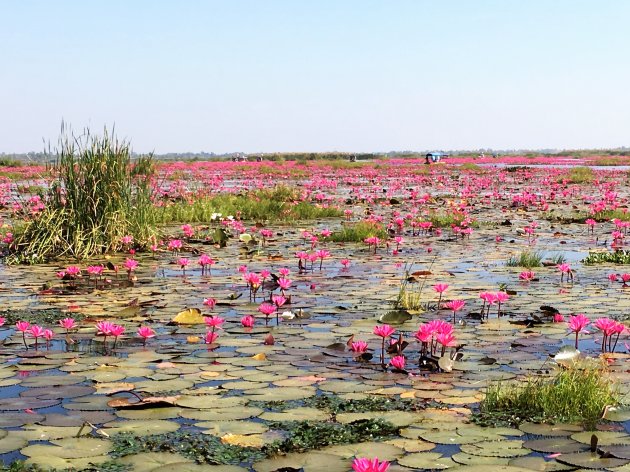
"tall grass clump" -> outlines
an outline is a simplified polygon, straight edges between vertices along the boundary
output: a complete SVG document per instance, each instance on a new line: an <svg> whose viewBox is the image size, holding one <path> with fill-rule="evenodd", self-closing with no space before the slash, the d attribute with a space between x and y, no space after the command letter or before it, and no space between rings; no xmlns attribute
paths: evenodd
<svg viewBox="0 0 630 472"><path fill-rule="evenodd" d="M559 371L551 377L531 377L524 382L497 383L489 387L485 397L480 403L479 412L476 416L476 422L484 424L510 423L515 424L526 421L551 422L579 422L590 428L594 427L601 418L605 407L619 404L620 396L606 372L603 366L592 366L584 367L578 364Z"/></svg>
<svg viewBox="0 0 630 472"><path fill-rule="evenodd" d="M151 155L139 158L132 163L129 143L118 139L106 129L102 136L93 135L88 129L79 137L68 131L63 126L53 170L53 181L45 197L46 208L26 221L17 234L13 254L8 257L7 263L39 263L59 257L72 257L81 259L119 249L123 235L132 235L136 243L143 244L155 236L152 213L152 180L154 169Z"/></svg>
<svg viewBox="0 0 630 472"><path fill-rule="evenodd" d="M478 172L482 171L483 169L482 167L476 164L468 162L460 165L459 168L461 170L471 171Z"/></svg>
<svg viewBox="0 0 630 472"><path fill-rule="evenodd" d="M630 264L630 251L626 250L618 250L611 252L590 252L586 258L582 260L582 264L586 265L607 264L618 264L622 265L626 264Z"/></svg>
<svg viewBox="0 0 630 472"><path fill-rule="evenodd" d="M459 226L469 217L461 212L453 210L454 211L434 211L429 214L428 219L433 225L433 227L446 228L450 228L454 226ZM480 227L477 221L473 221L469 223L469 226L474 227Z"/></svg>
<svg viewBox="0 0 630 472"><path fill-rule="evenodd" d="M213 214L219 213L226 217L230 215L248 220L265 221L290 221L307 220L343 216L342 212L336 207L319 205L308 201L301 200L299 190L295 188L286 186L278 186L268 189L254 190L237 194L229 193L223 193L196 198L191 201L181 201L169 203L161 207L155 209L155 219L162 224L177 223L210 222Z"/></svg>
<svg viewBox="0 0 630 472"><path fill-rule="evenodd" d="M605 210L586 217L585 218L591 217L598 221L604 222L605 221L609 221L613 219L618 219L622 221L630 221L630 212L624 211L621 209L616 209L612 210Z"/></svg>
<svg viewBox="0 0 630 472"><path fill-rule="evenodd" d="M386 239L388 235L387 232L382 225L376 222L368 221L360 221L360 222L343 225L340 231L336 231L330 236L330 240L334 242L363 242L366 238L377 237L382 240Z"/></svg>
<svg viewBox="0 0 630 472"><path fill-rule="evenodd" d="M570 183L576 184L587 183L591 183L595 178L593 170L589 167L579 166L571 168L566 178Z"/></svg>
<svg viewBox="0 0 630 472"><path fill-rule="evenodd" d="M543 258L543 253L538 251L523 251L517 256L511 256L506 262L507 267L519 267L528 268L541 267Z"/></svg>

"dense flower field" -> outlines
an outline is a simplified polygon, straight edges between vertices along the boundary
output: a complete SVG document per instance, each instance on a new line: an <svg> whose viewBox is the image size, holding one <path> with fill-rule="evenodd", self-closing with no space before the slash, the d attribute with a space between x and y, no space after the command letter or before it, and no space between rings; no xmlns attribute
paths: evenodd
<svg viewBox="0 0 630 472"><path fill-rule="evenodd" d="M37 265L3 265L1 269L0 352L0 459L8 466L84 470L346 471L459 470L630 470L630 352L629 315L630 253L625 252L630 224L627 169L587 167L594 159L507 158L449 159L443 164L427 165L421 160L274 162L162 162L151 182L151 222L159 227L150 241L125 233L110 252L87 259L52 259ZM22 226L46 214L53 175L42 167L1 168L2 249L10 259ZM514 401L523 388L534 401L527 405Z"/></svg>

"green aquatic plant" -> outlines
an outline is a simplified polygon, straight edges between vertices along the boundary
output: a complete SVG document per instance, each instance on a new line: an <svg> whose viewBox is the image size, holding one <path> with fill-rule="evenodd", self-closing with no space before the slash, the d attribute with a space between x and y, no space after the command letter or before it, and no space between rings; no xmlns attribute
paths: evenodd
<svg viewBox="0 0 630 472"><path fill-rule="evenodd" d="M304 405L327 411L335 415L340 413L357 412L386 411L416 411L424 408L419 402L411 399L407 399L393 398L385 396L371 396L359 399L348 399L342 398L336 395L320 395L305 399Z"/></svg>
<svg viewBox="0 0 630 472"><path fill-rule="evenodd" d="M530 251L526 250L521 252L518 256L511 256L506 262L506 266L511 267L519 267L528 268L541 267L543 258L543 253L538 251Z"/></svg>
<svg viewBox="0 0 630 472"><path fill-rule="evenodd" d="M360 222L343 225L340 231L333 232L329 238L333 242L364 242L367 238L376 237L382 240L387 239L387 232L382 225L376 222L368 221L360 221Z"/></svg>
<svg viewBox="0 0 630 472"><path fill-rule="evenodd" d="M582 264L586 265L607 264L618 264L622 265L626 264L630 264L630 251L626 250L618 250L611 252L590 252L587 257L582 260Z"/></svg>
<svg viewBox="0 0 630 472"><path fill-rule="evenodd" d="M590 167L580 166L570 168L568 174L564 179L568 180L568 182L575 184L590 183L595 179L595 175L593 171Z"/></svg>
<svg viewBox="0 0 630 472"><path fill-rule="evenodd" d="M550 255L548 258L549 262L550 260L554 265L558 265L562 264L566 262L566 257L561 253L555 253L557 254Z"/></svg>
<svg viewBox="0 0 630 472"><path fill-rule="evenodd" d="M241 192L237 194L231 193L221 193L195 198L190 201L180 201L170 202L160 207L154 208L154 219L161 224L178 223L208 222L213 220L213 215L220 214L224 217L237 215L246 220L289 222L301 220L310 220L343 216L343 214L338 208L331 206L325 206L301 199L300 191L296 187L282 186L277 186L272 188Z"/></svg>
<svg viewBox="0 0 630 472"><path fill-rule="evenodd" d="M180 431L166 434L143 436L137 436L132 433L122 433L112 436L113 446L110 456L117 458L144 452L164 452L177 453L198 463L217 464L238 464L244 462L254 462L265 457L260 450L249 447L244 447L223 443L220 438L210 435L202 435L192 431Z"/></svg>
<svg viewBox="0 0 630 472"><path fill-rule="evenodd" d="M331 422L309 421L271 422L269 426L273 429L285 431L287 435L286 439L264 446L263 451L269 455L293 452L303 452L331 445L350 444L381 439L398 433L400 428L381 419L365 419L346 424Z"/></svg>
<svg viewBox="0 0 630 472"><path fill-rule="evenodd" d="M132 235L137 243L144 244L156 236L156 230L152 221L152 201L154 167L151 155L143 156L132 161L130 143L119 140L105 128L102 136L93 135L88 128L80 137L62 128L53 173L54 179L46 196L46 206L41 212L31 215L24 225L17 228L12 253L7 259L7 263L38 263L65 256L81 259L119 249L124 235Z"/></svg>
<svg viewBox="0 0 630 472"><path fill-rule="evenodd" d="M551 376L531 376L524 381L495 383L488 388L485 397L481 402L474 419L478 424L517 424L527 421L550 422L579 422L590 428L594 427L601 418L605 407L619 404L620 396L603 365L593 366L578 365L560 370Z"/></svg>

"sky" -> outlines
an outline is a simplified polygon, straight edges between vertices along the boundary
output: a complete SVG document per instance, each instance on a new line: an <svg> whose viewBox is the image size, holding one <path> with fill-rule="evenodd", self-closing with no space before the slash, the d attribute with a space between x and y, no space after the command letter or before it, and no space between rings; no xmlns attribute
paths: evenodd
<svg viewBox="0 0 630 472"><path fill-rule="evenodd" d="M135 152L277 152L322 151L381 152L396 150L603 148L630 146L630 27L630 0L259 0L130 0L0 0L0 153L43 151L45 142L56 142L63 119L77 131L89 126L93 131L114 126L118 136L130 140Z"/></svg>

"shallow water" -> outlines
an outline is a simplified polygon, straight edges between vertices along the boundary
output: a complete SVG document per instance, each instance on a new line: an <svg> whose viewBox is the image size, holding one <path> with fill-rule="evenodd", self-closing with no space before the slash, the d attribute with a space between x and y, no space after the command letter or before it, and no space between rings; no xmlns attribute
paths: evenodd
<svg viewBox="0 0 630 472"><path fill-rule="evenodd" d="M21 398L38 376L87 377L77 384L98 388L109 382L127 382L141 395L181 394L184 405L200 394L212 399L238 397L247 401L276 399L302 401L310 396L335 393L348 398L389 395L398 399L403 394L428 408L411 425L430 438L432 428L469 427L468 416L477 407L485 386L498 379L522 378L541 369L561 347L574 344L565 324L551 323L529 327L516 323L540 314L540 305L552 305L563 314L584 313L593 319L604 316L626 319L630 302L621 284L608 282L607 274L625 269L611 266L583 266L580 262L596 245L582 224L550 223L536 206L510 206L512 197L532 189L539 195L549 194L541 169L532 168L533 180L525 182L503 180L492 184L500 196L487 201L480 192L461 197L462 182L447 169L430 176L386 175L376 182L364 177L358 187L363 197L407 196L407 188L434 195L434 200L422 205L403 197L400 205L370 204L373 211L388 221L395 212L453 211L458 202L466 200L479 223L468 240L456 236L446 227L441 235L413 236L409 227L402 229L403 242L397 255L382 245L374 255L364 244L320 242L318 247L332 251L322 268L298 273L295 252L311 248L301 237L298 228L318 232L327 227L336 232L343 224L341 220L301 223L290 231L281 225L268 225L276 234L263 249L246 256L236 236L223 249L193 244L193 248L208 252L218 262L211 275L203 277L190 250L176 256L164 250L155 257L138 255L137 281L128 285L123 274L96 290L82 278L76 291L54 278L61 266L0 267L1 297L6 307L33 321L39 310L53 309L82 321L69 357L57 356L67 350L63 331L58 328L50 350L33 357L32 339L27 352L14 328L1 328L0 408L9 413L26 409L7 409L2 400ZM465 358L449 373L429 373L418 370L419 346L412 336L422 322L453 319L449 310L433 310L438 299L431 286L437 283L450 284L443 300L462 299L467 303L457 317L455 333ZM411 343L405 351L409 374L382 372L377 361L381 342L371 333L380 316L390 311L405 276L405 267L411 272L422 269L431 272L408 286L430 310L413 312L413 319L395 327ZM256 307L270 292L264 289L253 301L238 269L243 264L251 271L290 269L292 301L280 311L303 309L305 318L264 322ZM522 269L505 266L508 258L526 250L542 251L547 259L561 254L575 271L574 283L560 282L560 274L554 266L535 268L537 280L524 283L517 278ZM187 308L199 308L205 316L216 314L227 319L216 346L205 346L200 338L207 332L204 324L184 325L171 322L175 315ZM502 306L503 316L498 318L496 304L487 323L468 317L481 309L480 291L498 291L501 284L514 293ZM96 411L115 415L115 420L93 424L105 432L130 421L124 412L98 402L104 394L90 393L78 398ZM110 337L106 349L94 329L94 321L105 319L127 327L115 350ZM630 391L625 334L611 368L624 394ZM62 395L59 405L32 409L38 414L77 414L77 399L65 397L64 388L48 385ZM158 426L209 433L210 427L179 413ZM374 361L358 362L343 346L351 336L368 342ZM581 337L580 348L585 355L598 356L600 338L595 329ZM151 326L158 334L144 346L134 334L139 325ZM339 187L329 193L342 201L356 189L339 178ZM458 445L438 444L429 452L439 452L448 458L461 451ZM573 200L550 200L550 207L558 212L572 212ZM240 318L248 313L257 317L255 329L250 332L240 327ZM540 223L531 242L519 231L533 221ZM597 225L595 234L604 240L614 227L608 222ZM174 261L183 254L192 260L185 276ZM0 456L7 463L21 457L22 446ZM413 448L399 446L392 460L413 455ZM13 436L27 433L28 426L2 426ZM612 428L630 433L629 421L607 424ZM203 305L203 298L214 297L219 302L212 312ZM359 220L368 204L356 204L352 219ZM267 424L260 414L228 421L252 421ZM206 409L182 406L188 417ZM436 419L435 415L452 415L464 408L460 418ZM513 433L491 437L502 440L518 439ZM272 347L262 342L269 333L276 339ZM350 269L343 270L340 259L350 258ZM138 310L127 307L136 298L141 306ZM227 418L240 408L221 410ZM125 259L122 254L111 259L118 265ZM497 360L489 366L480 360L490 357ZM438 384L434 391L425 388L430 381ZM627 199L627 189L619 187L622 198ZM54 291L41 291L45 283ZM499 225L508 218L512 226ZM348 469L347 457L340 467Z"/></svg>

